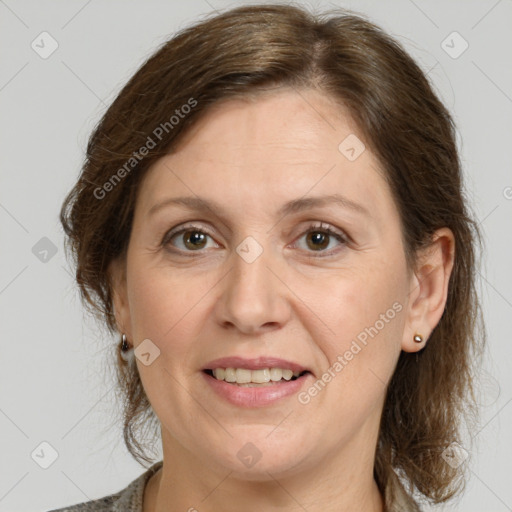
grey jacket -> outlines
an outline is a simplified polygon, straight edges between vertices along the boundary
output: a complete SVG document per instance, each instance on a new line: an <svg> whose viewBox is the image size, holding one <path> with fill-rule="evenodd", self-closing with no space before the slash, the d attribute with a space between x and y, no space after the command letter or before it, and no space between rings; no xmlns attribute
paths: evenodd
<svg viewBox="0 0 512 512"><path fill-rule="evenodd" d="M96 500L81 503L50 511L48 512L142 512L143 501L143 497L145 486L149 479L162 465L164 461L159 461L153 465L125 488L115 493ZM396 477L392 482L385 490L385 512L421 512L420 508L407 493Z"/></svg>

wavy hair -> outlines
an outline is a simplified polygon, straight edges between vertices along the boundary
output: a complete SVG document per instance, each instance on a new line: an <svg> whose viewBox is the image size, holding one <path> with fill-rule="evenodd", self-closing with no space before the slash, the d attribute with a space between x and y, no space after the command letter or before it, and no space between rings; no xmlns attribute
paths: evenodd
<svg viewBox="0 0 512 512"><path fill-rule="evenodd" d="M454 468L440 456L451 443L461 443L462 417L470 424L477 416L473 363L477 362L485 343L485 330L475 284L477 243L482 243L478 225L470 216L464 188L453 119L432 88L424 73L399 43L365 17L339 8L316 15L297 5L248 5L210 16L176 33L147 59L119 93L89 137L85 162L77 182L62 204L60 219L67 237L66 248L72 255L82 301L112 334L117 332L113 308L110 263L126 258L137 192L144 174L157 159L173 150L186 132L214 103L234 98L258 98L258 94L282 86L319 90L347 108L382 166L400 217L408 270L414 270L418 250L429 245L433 231L446 226L454 233L456 250L445 309L425 348L419 354L401 353L387 390L375 458L374 475L381 492L397 474L412 492L434 503L444 502L462 490L464 480L460 468ZM156 435L148 425L159 425L136 370L117 357L118 390L123 406L123 430L126 446L136 460L150 462L145 450ZM184 109L192 97L196 103L193 108ZM174 124L171 117L188 111Z"/></svg>

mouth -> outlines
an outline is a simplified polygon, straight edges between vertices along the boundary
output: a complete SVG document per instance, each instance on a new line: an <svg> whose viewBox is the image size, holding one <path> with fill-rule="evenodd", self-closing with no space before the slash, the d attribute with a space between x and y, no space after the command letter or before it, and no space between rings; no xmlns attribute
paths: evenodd
<svg viewBox="0 0 512 512"><path fill-rule="evenodd" d="M239 408L252 408L269 407L287 398L291 398L298 393L314 379L313 372L297 363L278 358L262 356L262 357L250 359L238 357L232 357L217 359L207 364L200 372L203 376L205 385L213 392L212 399L227 402Z"/></svg>
<svg viewBox="0 0 512 512"><path fill-rule="evenodd" d="M301 378L311 372L307 370L300 371L298 370L294 371L289 368L279 368L275 367L269 368L264 368L253 370L245 368L236 368L230 367L226 368L220 367L210 369L204 369L203 372L218 381L222 381L228 384L241 387L261 387L276 386L283 382L290 382Z"/></svg>

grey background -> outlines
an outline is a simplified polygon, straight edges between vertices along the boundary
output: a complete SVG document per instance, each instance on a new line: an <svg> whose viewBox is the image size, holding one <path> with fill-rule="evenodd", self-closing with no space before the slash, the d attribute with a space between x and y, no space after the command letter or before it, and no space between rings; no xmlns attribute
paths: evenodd
<svg viewBox="0 0 512 512"><path fill-rule="evenodd" d="M111 100L144 59L172 33L212 11L249 3L197 0L185 2L155 1L0 1L0 108L1 149L0 216L2 243L0 254L0 511L46 510L117 492L145 470L130 458L122 443L120 426L116 425L112 374L105 362L116 340L107 337L90 318L84 318L70 269L63 252L63 236L57 216L62 200L78 175L89 133ZM469 198L476 216L484 229L487 252L478 275L488 330L489 346L480 380L482 415L476 448L470 454L470 479L464 497L451 507L433 509L496 512L512 510L512 395L510 318L512 314L512 275L510 271L512 202L511 142L512 122L512 2L508 0L463 1L377 0L353 2L315 2L316 8L342 6L364 13L400 40L428 74L442 98L456 118ZM51 56L44 60L30 46L43 30L49 32L60 46ZM454 60L440 45L455 30L470 44L467 50ZM36 463L31 454L41 451L41 442L48 442L59 455L46 470ZM461 49L461 40L447 39L455 52Z"/></svg>

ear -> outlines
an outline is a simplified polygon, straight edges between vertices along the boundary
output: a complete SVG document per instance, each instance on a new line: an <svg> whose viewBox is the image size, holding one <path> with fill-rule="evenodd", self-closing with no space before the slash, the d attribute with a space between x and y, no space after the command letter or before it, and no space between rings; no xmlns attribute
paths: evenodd
<svg viewBox="0 0 512 512"><path fill-rule="evenodd" d="M125 333L129 341L132 339L131 332L131 325L129 305L127 293L126 268L126 261L124 258L111 261L108 267L108 272L112 290L112 299L117 327L120 333Z"/></svg>
<svg viewBox="0 0 512 512"><path fill-rule="evenodd" d="M402 343L402 350L406 352L415 352L424 348L428 338L442 317L447 300L449 279L454 265L455 247L455 241L452 231L448 228L444 227L434 233L431 244L420 252L417 267L411 279L407 314ZM423 342L419 343L413 340L414 334L420 334L423 338Z"/></svg>

